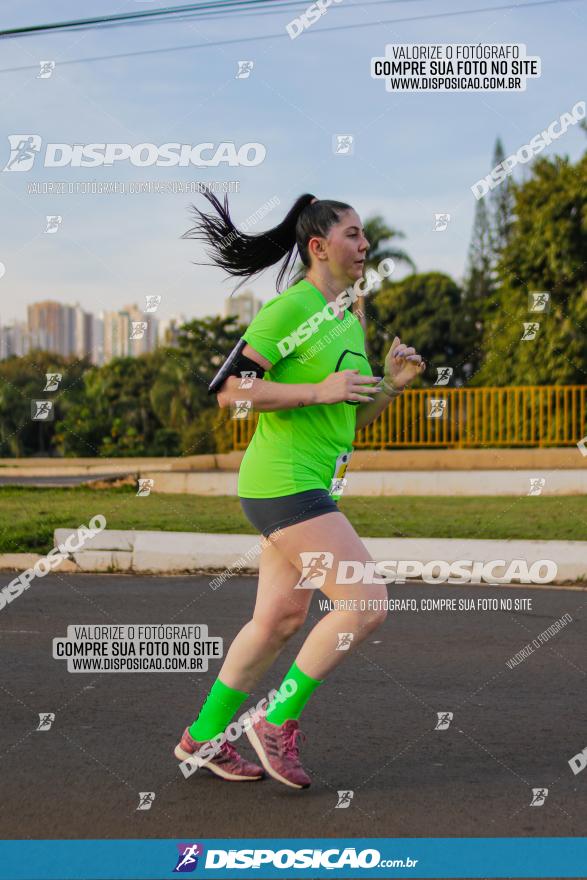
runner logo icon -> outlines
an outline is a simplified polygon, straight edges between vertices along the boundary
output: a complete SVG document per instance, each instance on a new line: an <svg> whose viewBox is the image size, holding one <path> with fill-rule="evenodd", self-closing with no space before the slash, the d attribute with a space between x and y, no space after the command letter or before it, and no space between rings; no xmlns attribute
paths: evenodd
<svg viewBox="0 0 587 880"><path fill-rule="evenodd" d="M299 554L302 562L302 572L299 580L296 589L312 589L321 588L325 582L327 569L332 569L334 558L333 554L329 552L303 552Z"/></svg>
<svg viewBox="0 0 587 880"><path fill-rule="evenodd" d="M436 725L435 730L444 730L448 729L453 718L454 717L452 712L437 712L437 716L438 720Z"/></svg>
<svg viewBox="0 0 587 880"><path fill-rule="evenodd" d="M37 154L40 149L42 141L40 135L8 135L11 152L8 162L2 171L29 171L32 167Z"/></svg>
<svg viewBox="0 0 587 880"><path fill-rule="evenodd" d="M532 798L530 806L542 806L545 802L549 790L546 788L532 788Z"/></svg>
<svg viewBox="0 0 587 880"><path fill-rule="evenodd" d="M199 857L203 855L203 848L201 844L178 844L177 847L179 851L178 860L173 872L182 873L193 872L197 866Z"/></svg>

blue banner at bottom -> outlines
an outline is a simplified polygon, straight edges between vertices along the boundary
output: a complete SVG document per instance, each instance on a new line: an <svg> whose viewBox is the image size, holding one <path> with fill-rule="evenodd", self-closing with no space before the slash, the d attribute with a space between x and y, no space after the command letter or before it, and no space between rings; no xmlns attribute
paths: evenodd
<svg viewBox="0 0 587 880"><path fill-rule="evenodd" d="M0 880L156 880L190 874L194 878L284 878L415 878L587 878L587 837L556 838L432 838L278 839L89 840L28 840L0 841Z"/></svg>

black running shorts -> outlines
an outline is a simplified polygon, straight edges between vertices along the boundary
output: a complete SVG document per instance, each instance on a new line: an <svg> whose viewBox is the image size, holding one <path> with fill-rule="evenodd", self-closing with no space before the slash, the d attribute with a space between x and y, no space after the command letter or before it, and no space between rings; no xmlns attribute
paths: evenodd
<svg viewBox="0 0 587 880"><path fill-rule="evenodd" d="M266 537L278 529L282 528L308 520L326 513L335 512L339 510L337 503L325 489L312 489L289 495L267 498L239 498L244 514L252 525Z"/></svg>

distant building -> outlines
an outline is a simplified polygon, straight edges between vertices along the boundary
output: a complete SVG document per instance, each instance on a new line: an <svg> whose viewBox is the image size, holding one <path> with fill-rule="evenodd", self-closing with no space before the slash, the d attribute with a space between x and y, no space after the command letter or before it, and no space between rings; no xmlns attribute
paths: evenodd
<svg viewBox="0 0 587 880"><path fill-rule="evenodd" d="M145 314L135 305L126 305L120 312L102 312L103 328L103 364L115 357L136 356L153 351L157 344L157 332L158 320L151 314Z"/></svg>
<svg viewBox="0 0 587 880"><path fill-rule="evenodd" d="M26 354L33 348L31 336L28 330L27 325L23 322L13 322L11 325L0 325L0 360L8 358L12 356L22 356Z"/></svg>
<svg viewBox="0 0 587 880"><path fill-rule="evenodd" d="M92 338L91 361L95 365L100 366L104 364L104 322L101 316L99 317L92 316Z"/></svg>
<svg viewBox="0 0 587 880"><path fill-rule="evenodd" d="M102 313L103 329L103 362L106 363L116 357L124 357L130 355L130 318L127 313L121 312L106 311Z"/></svg>
<svg viewBox="0 0 587 880"><path fill-rule="evenodd" d="M28 354L32 349L40 349L66 357L89 358L93 364L101 366L115 357L134 356L154 351L165 336L165 327L162 336L159 328L160 322L152 312L145 313L135 304L125 306L122 310L103 312L98 317L84 310L78 302L73 306L50 300L30 304L27 309L27 323L14 321L7 324L0 324L0 359ZM172 342L165 344L176 344L179 325L185 322L185 318L174 318L166 323Z"/></svg>
<svg viewBox="0 0 587 880"><path fill-rule="evenodd" d="M224 317L236 316L239 323L249 325L262 306L262 301L256 299L252 291L246 290L241 294L224 299Z"/></svg>
<svg viewBox="0 0 587 880"><path fill-rule="evenodd" d="M175 316L170 318L159 321L158 328L158 337L157 344L161 347L176 347L178 344L180 327L187 322L185 316Z"/></svg>
<svg viewBox="0 0 587 880"><path fill-rule="evenodd" d="M62 304L56 301L47 300L28 306L28 332L30 336L30 344L32 348L37 348L65 356L74 355L76 346L75 337L76 316L74 307Z"/></svg>
<svg viewBox="0 0 587 880"><path fill-rule="evenodd" d="M28 329L31 335L34 347L44 350L57 353L63 353L65 335L66 331L63 320L63 306L58 302L49 300L29 305L27 310L28 320Z"/></svg>
<svg viewBox="0 0 587 880"><path fill-rule="evenodd" d="M157 333L158 319L151 313L145 313L135 304L125 306L120 314L128 314L129 325L130 353L134 356L154 351L157 345Z"/></svg>
<svg viewBox="0 0 587 880"><path fill-rule="evenodd" d="M94 324L94 318L92 314L84 311L77 303L74 309L74 354L79 358L90 357L91 359L94 346L93 338Z"/></svg>
<svg viewBox="0 0 587 880"><path fill-rule="evenodd" d="M68 305L63 305L62 329L62 349L58 352L67 357L75 354L76 346L76 340L75 336L76 326L76 309Z"/></svg>

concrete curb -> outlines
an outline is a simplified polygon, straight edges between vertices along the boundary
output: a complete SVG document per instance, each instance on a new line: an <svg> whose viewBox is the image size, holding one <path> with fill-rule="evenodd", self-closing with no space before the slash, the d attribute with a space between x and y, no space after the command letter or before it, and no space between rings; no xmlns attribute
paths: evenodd
<svg viewBox="0 0 587 880"><path fill-rule="evenodd" d="M37 554L29 553L13 553L9 554L0 554L0 571L7 571L22 572L33 567L37 561L46 557ZM79 567L73 560L65 559L54 569L57 571L64 572L81 571Z"/></svg>
<svg viewBox="0 0 587 880"><path fill-rule="evenodd" d="M352 469L382 471L494 470L513 469L547 470L584 469L587 463L575 444L563 447L527 447L513 448L501 447L465 449L421 448L412 449L396 448L387 450L354 448ZM143 473L147 471L238 471L244 454L244 450L233 450L233 452L171 457L156 457L24 458L0 458L0 473L6 476L35 475L89 474L100 472Z"/></svg>
<svg viewBox="0 0 587 880"><path fill-rule="evenodd" d="M394 497L417 496L469 497L490 496L528 496L533 479L545 479L539 495L553 496L587 495L587 470L480 470L474 471L468 470L362 471L351 467L347 474L348 486L345 491L351 499L357 496L368 497L379 496ZM207 496L237 496L237 472L224 471L192 472L145 470L140 477L153 480L153 494L191 494Z"/></svg>
<svg viewBox="0 0 587 880"><path fill-rule="evenodd" d="M540 494L546 496L587 495L587 460L574 445L570 447L537 448L433 449L355 450L348 474L348 494L366 496L482 496L486 495L523 496L529 494L532 479L545 479ZM6 485L30 485L37 478L41 487L61 486L73 480L101 489L142 478L154 480L153 493L161 493L236 496L238 474L244 451L236 450L228 453L156 458L0 459L0 482L5 481Z"/></svg>
<svg viewBox="0 0 587 880"><path fill-rule="evenodd" d="M221 572L228 576L247 571L257 571L262 547L257 535L120 530L105 529L87 541L81 551L75 553L57 569L90 572L119 572L145 574L178 574L194 572ZM444 560L449 563L459 560L487 561L502 559L508 564L515 559L525 559L529 565L541 559L553 560L559 568L554 583L587 581L587 542L571 541L506 541L457 539L365 538L364 543L376 562L387 560L415 560L425 564L434 560ZM21 570L30 566L40 557L29 554L8 554L0 557L0 567ZM76 530L56 529L54 536L55 546L61 544Z"/></svg>

